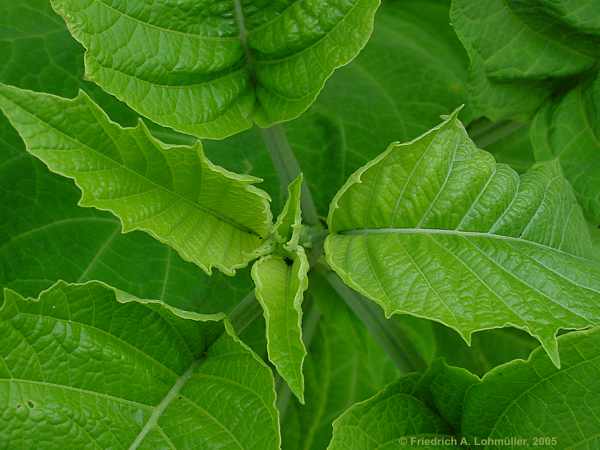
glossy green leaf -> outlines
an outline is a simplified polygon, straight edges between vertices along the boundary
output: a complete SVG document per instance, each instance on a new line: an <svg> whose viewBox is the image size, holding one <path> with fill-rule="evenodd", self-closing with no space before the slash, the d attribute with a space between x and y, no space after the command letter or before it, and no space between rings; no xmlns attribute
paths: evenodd
<svg viewBox="0 0 600 450"><path fill-rule="evenodd" d="M300 405L296 399L291 400L282 416L283 448L287 450L323 450L330 440L332 429L331 424L338 416L355 402L364 400L373 395L397 377L398 373L392 361L377 344L364 325L353 314L322 277L317 274L310 274L310 296L315 302L319 319L304 366L306 383L305 390L305 405Z"/></svg>
<svg viewBox="0 0 600 450"><path fill-rule="evenodd" d="M362 48L371 34L374 15L380 0L337 0L317 1L309 0L276 2L229 0L219 2L212 0L157 4L136 0L126 4L114 1L81 0L52 0L53 6L65 19L74 37L86 47L86 76L145 116L160 124L201 137L222 138L251 127L254 122L264 127L297 117L310 106L328 78L336 68L349 62Z"/></svg>
<svg viewBox="0 0 600 450"><path fill-rule="evenodd" d="M454 113L442 124L415 140L405 144L392 144L387 151L355 173L332 201L328 222L330 233L324 246L329 264L348 285L379 304L387 315L406 313L439 321L457 330L468 343L474 331L511 325L525 330L540 341L555 363L559 364L555 335L559 329L583 328L600 322L600 265L591 258L592 247L586 223L570 186L555 163L537 165L521 177L510 167L496 163L490 154L475 147Z"/></svg>
<svg viewBox="0 0 600 450"><path fill-rule="evenodd" d="M287 250L292 251L297 248L299 242L302 224L301 200L302 190L303 176L299 175L288 187L288 196L283 208L274 226L274 231L277 241L285 246Z"/></svg>
<svg viewBox="0 0 600 450"><path fill-rule="evenodd" d="M537 437L541 447L554 449L597 448L600 443L598 432L600 428L600 364L600 333L598 329L588 331L574 332L558 338L562 365L559 371L541 350L535 351L527 362L518 360L496 368L484 377L481 385L473 387L467 394L463 419L463 431L472 443L475 438L523 437L528 439L531 447ZM487 449L502 448L495 445L487 445Z"/></svg>
<svg viewBox="0 0 600 450"><path fill-rule="evenodd" d="M0 105L26 142L28 151L46 163L51 170L74 179L84 193L79 204L111 211L122 220L124 232L136 229L143 230L177 250L184 259L193 262L210 273L213 266L228 274L233 274L236 268L243 267L262 252L261 248L271 226L271 218L267 194L253 186L257 179L234 174L212 164L204 155L199 143L193 147L173 146L167 147L152 137L142 121L136 128L122 128L110 120L83 91L73 101L5 86L0 89Z"/></svg>
<svg viewBox="0 0 600 450"><path fill-rule="evenodd" d="M302 370L303 362L306 355L306 351L302 338L302 304L304 293L308 287L308 277L309 263L303 248L299 247L288 256L269 255L262 258L252 266L252 275L256 288L256 296L262 307L266 324L267 346L269 359L275 366L292 391L303 404L304 400L304 378Z"/></svg>
<svg viewBox="0 0 600 450"><path fill-rule="evenodd" d="M459 448L454 442L451 428L434 410L430 409L418 393L420 376L415 373L402 378L373 397L350 408L333 423L333 438L327 450L370 450L374 449L397 450L416 447L421 448L429 448L454 449ZM441 440L429 443L429 438Z"/></svg>
<svg viewBox="0 0 600 450"><path fill-rule="evenodd" d="M96 282L70 286L61 282L42 294L38 300L26 299L7 289L0 313L0 402L3 413L0 418L0 447L5 448L166 448L175 449L220 447L225 448L279 449L278 415L274 405L275 395L271 371L233 334L229 323L219 327L221 336L214 339L212 328L198 321L200 316L171 309L156 302L141 300Z"/></svg>
<svg viewBox="0 0 600 450"><path fill-rule="evenodd" d="M600 223L600 174L597 169L600 165L600 102L600 76L596 75L594 79L579 84L562 96L547 103L535 116L531 130L531 138L536 159L542 161L555 159L559 161L566 177L570 182L584 211L590 220Z"/></svg>

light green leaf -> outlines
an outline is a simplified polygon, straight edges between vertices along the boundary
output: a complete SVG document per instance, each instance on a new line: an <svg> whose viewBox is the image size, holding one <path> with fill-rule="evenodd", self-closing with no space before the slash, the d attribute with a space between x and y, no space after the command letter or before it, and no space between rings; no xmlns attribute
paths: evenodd
<svg viewBox="0 0 600 450"><path fill-rule="evenodd" d="M208 0L199 2L188 0L174 4L160 4L134 0L126 4L113 1L82 0L52 0L53 7L64 17L73 36L86 47L86 76L145 116L160 124L201 137L222 138L251 127L254 122L263 127L295 118L308 108L334 70L350 61L363 47L371 34L374 15L380 0L338 0L316 1L308 0L276 2L229 0L219 2Z"/></svg>
<svg viewBox="0 0 600 450"><path fill-rule="evenodd" d="M61 282L42 294L38 300L26 299L7 289L0 316L0 405L3 413L0 419L0 447L5 448L111 448L117 449L158 448L180 449L219 446L223 448L279 449L278 415L274 405L275 395L271 371L232 332L229 324L219 325L221 336L213 339L216 325L198 322L200 316L173 310L156 302L140 300L96 282L72 286Z"/></svg>
<svg viewBox="0 0 600 450"><path fill-rule="evenodd" d="M293 251L297 248L299 242L302 224L301 198L303 178L301 173L296 179L292 181L288 187L288 196L283 208L277 219L274 227L274 231L277 241L285 246L286 250Z"/></svg>
<svg viewBox="0 0 600 450"><path fill-rule="evenodd" d="M459 448L454 442L451 428L437 413L428 406L418 393L420 376L415 373L402 378L373 397L351 407L333 423L333 438L327 450L370 450L374 449L397 450L416 447L421 448L454 449ZM436 443L425 441L429 439L440 439Z"/></svg>
<svg viewBox="0 0 600 450"><path fill-rule="evenodd" d="M534 351L528 361L513 361L495 369L485 376L481 384L472 388L467 394L463 419L463 433L473 442L474 438L524 437L529 438L540 437L541 447L554 449L597 448L600 444L600 419L598 412L600 401L600 331L595 329L587 331L569 333L558 338L562 365L559 371L541 350ZM490 445L484 448L492 449L500 446Z"/></svg>
<svg viewBox="0 0 600 450"><path fill-rule="evenodd" d="M585 213L590 220L600 223L600 174L598 170L600 163L600 101L600 75L596 75L594 79L579 84L562 96L546 103L535 117L531 129L531 139L537 161L558 160L566 177L570 182Z"/></svg>
<svg viewBox="0 0 600 450"><path fill-rule="evenodd" d="M302 338L302 304L304 293L308 286L308 277L309 263L303 248L298 246L289 256L270 255L262 258L252 266L252 275L256 288L256 296L262 307L266 324L267 346L269 360L273 363L294 394L304 403L304 377L302 369L306 351Z"/></svg>
<svg viewBox="0 0 600 450"><path fill-rule="evenodd" d="M555 163L537 165L521 177L510 167L496 163L490 154L475 147L454 113L448 120L424 135L406 144L392 144L387 151L355 173L332 201L328 222L330 233L324 246L329 264L348 285L379 304L387 315L406 313L438 321L457 330L468 343L474 331L511 325L525 330L540 341L555 363L559 364L555 336L559 329L583 328L600 322L600 265L591 258L591 242L585 221L570 186Z"/></svg>
<svg viewBox="0 0 600 450"><path fill-rule="evenodd" d="M319 319L304 366L304 372L306 380L305 394L306 404L301 406L297 400L290 401L282 418L283 447L287 450L323 450L331 439L331 422L355 402L364 400L373 395L397 377L398 372L389 356L379 347L360 320L353 314L322 277L316 273L310 274L310 296L315 302L314 306L318 309Z"/></svg>
<svg viewBox="0 0 600 450"><path fill-rule="evenodd" d="M204 155L199 142L193 147L165 146L152 137L141 121L136 128L122 128L110 120L83 91L72 101L45 94L40 94L3 85L0 89L0 106L26 142L28 151L46 163L51 170L74 179L83 192L80 204L111 211L121 219L124 233L135 229L143 230L177 250L184 259L195 263L209 273L213 266L230 275L261 254L264 239L270 231L271 219L267 194L253 186L257 179L234 174L212 164Z"/></svg>

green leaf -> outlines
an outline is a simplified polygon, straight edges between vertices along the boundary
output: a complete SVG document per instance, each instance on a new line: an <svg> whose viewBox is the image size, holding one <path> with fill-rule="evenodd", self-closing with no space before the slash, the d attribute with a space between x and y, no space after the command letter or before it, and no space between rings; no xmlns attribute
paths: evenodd
<svg viewBox="0 0 600 450"><path fill-rule="evenodd" d="M487 76L481 56L471 49L469 53L471 61L467 87L467 100L465 110L461 115L467 123L475 118L484 117L494 121L499 121L508 119L522 122L529 121L536 111L551 94L557 83L547 80L542 81L515 79L498 81ZM464 44L469 49L468 43Z"/></svg>
<svg viewBox="0 0 600 450"><path fill-rule="evenodd" d="M3 413L0 419L0 447L5 448L111 448L119 449L148 448L186 449L219 445L225 448L279 449L278 415L274 405L275 397L273 380L269 368L236 338L227 322L219 327L222 334L215 339L213 327L198 321L202 316L174 310L156 302L141 300L97 282L74 286L59 282L35 300L27 300L12 291L6 290L4 303L0 311L0 402Z"/></svg>
<svg viewBox="0 0 600 450"><path fill-rule="evenodd" d="M310 296L314 301L319 313L319 319L304 366L306 382L305 391L306 404L301 406L297 400L290 402L282 416L283 447L287 450L321 450L326 447L331 438L331 422L355 402L364 400L373 395L397 377L398 373L392 361L377 344L359 319L353 314L322 277L316 273L311 273L310 282Z"/></svg>
<svg viewBox="0 0 600 450"><path fill-rule="evenodd" d="M534 351L527 362L518 360L496 368L485 376L481 384L472 388L467 395L463 420L463 432L473 443L474 437L521 437L530 438L530 445L534 445L531 437L554 439L554 443L541 441L542 447L559 449L576 448L595 448L600 444L598 406L600 402L600 334L598 329L569 333L558 338L562 365L558 370L541 350Z"/></svg>
<svg viewBox="0 0 600 450"><path fill-rule="evenodd" d="M571 189L555 163L537 165L521 177L510 167L496 163L490 154L475 147L454 113L448 120L424 135L406 144L392 144L387 151L355 173L332 201L328 222L330 233L324 246L329 264L348 285L379 304L387 315L406 313L438 321L457 330L468 343L474 331L511 325L525 330L540 341L555 363L559 364L555 335L559 329L583 328L600 322L600 265L591 258L592 247L585 221Z"/></svg>
<svg viewBox="0 0 600 450"><path fill-rule="evenodd" d="M452 22L461 40L466 43L467 48L472 47L483 59L482 63L488 76L495 79L528 79L539 80L551 77L563 77L580 73L594 66L597 50L579 48L575 31L551 11L553 2L545 0L491 0L485 3L474 0L453 0L452 9ZM585 36L590 48L594 39L590 36ZM596 18L599 13L595 11Z"/></svg>
<svg viewBox="0 0 600 450"><path fill-rule="evenodd" d="M448 366L441 358L432 363L421 379L417 388L418 396L428 404L432 410L437 411L440 416L457 432L460 430L462 418L465 396L469 389L480 382L479 378L463 368Z"/></svg>
<svg viewBox="0 0 600 450"><path fill-rule="evenodd" d="M452 23L459 37L468 51L471 59L471 73L468 112L475 117L483 115L493 120L510 119L521 120L530 117L543 102L566 78L579 75L595 67L599 56L600 32L592 23L600 21L600 12L591 9L586 1L510 0L493 0L485 3L474 0L453 0L451 14ZM585 11L587 15L584 20L580 14Z"/></svg>
<svg viewBox="0 0 600 450"><path fill-rule="evenodd" d="M427 448L455 449L459 448L453 443L452 430L436 412L430 408L417 392L420 387L418 374L412 374L402 378L373 397L350 408L333 423L333 438L327 450L370 450L374 449L397 450L414 447ZM423 440L434 438L448 440L448 443L440 442L436 445L426 444Z"/></svg>
<svg viewBox="0 0 600 450"><path fill-rule="evenodd" d="M594 79L579 84L562 96L545 104L535 117L531 129L531 139L537 161L558 160L566 177L570 182L585 213L590 220L600 223L600 175L597 169L600 164L600 127L598 123L600 119L600 75L596 75Z"/></svg>
<svg viewBox="0 0 600 450"><path fill-rule="evenodd" d="M124 232L136 229L143 230L177 250L183 259L193 262L209 273L213 266L230 275L262 253L263 239L270 232L271 220L267 194L253 186L257 179L234 174L212 164L204 155L199 142L193 147L165 146L152 137L142 121L136 128L122 128L110 120L83 91L74 100L67 100L45 94L40 94L3 85L0 89L0 105L25 141L29 152L44 161L53 171L75 179L83 193L80 206L92 206L111 211L121 219Z"/></svg>
<svg viewBox="0 0 600 450"><path fill-rule="evenodd" d="M274 227L274 231L277 241L285 246L286 250L293 251L297 248L299 242L302 224L301 198L303 178L301 173L297 178L290 183L288 187L288 196L283 208L277 219Z"/></svg>
<svg viewBox="0 0 600 450"><path fill-rule="evenodd" d="M308 108L334 70L350 61L363 47L371 34L374 15L380 0L330 0L318 2L308 0L276 2L229 0L223 2L205 1L200 3L188 1L176 4L151 4L138 0L123 4L111 1L52 0L53 6L65 19L73 36L86 47L86 76L145 116L160 124L201 137L222 138L251 127L254 122L263 127L295 118Z"/></svg>
<svg viewBox="0 0 600 450"><path fill-rule="evenodd" d="M267 346L269 359L275 366L294 394L304 403L304 378L302 370L303 362L306 355L306 351L302 338L302 304L304 293L308 287L308 277L309 263L303 248L298 246L289 257L270 255L262 258L252 266L252 275L256 288L256 296L262 307L266 324Z"/></svg>

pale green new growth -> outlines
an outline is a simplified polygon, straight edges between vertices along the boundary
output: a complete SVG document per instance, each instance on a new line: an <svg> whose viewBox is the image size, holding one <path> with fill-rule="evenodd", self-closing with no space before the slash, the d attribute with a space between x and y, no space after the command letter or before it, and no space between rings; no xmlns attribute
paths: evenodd
<svg viewBox="0 0 600 450"><path fill-rule="evenodd" d="M302 174L288 185L288 198L277 220L274 229L275 237L278 247L273 254L262 258L253 265L251 274L256 287L256 296L262 307L266 325L268 358L275 366L294 394L304 404L304 386L303 363L307 353L302 338L302 305L304 293L308 287L308 279L309 263L303 247L298 245L301 223L301 209L300 205L302 181Z"/></svg>
<svg viewBox="0 0 600 450"><path fill-rule="evenodd" d="M212 337L215 330L198 321L201 317L185 313L187 320L174 314L159 303L138 300L95 281L76 286L60 282L40 295L39 300L26 299L7 289L0 313L0 405L3 413L0 419L0 448L37 448L41 442L45 448L108 448L121 449L154 448L187 449L219 445L223 448L278 449L280 444L273 378L268 367L235 336L227 321L216 341Z"/></svg>
<svg viewBox="0 0 600 450"><path fill-rule="evenodd" d="M213 266L230 275L264 252L264 240L272 229L268 194L254 186L258 179L229 172L211 163L204 155L199 142L193 147L164 145L151 136L141 120L136 128L122 128L109 120L100 108L83 92L71 100L0 85L0 106L25 141L28 151L43 161L52 171L74 179L82 191L80 204L110 211L121 219L124 232L138 229L143 230L172 247L186 260L193 262L209 273Z"/></svg>
<svg viewBox="0 0 600 450"><path fill-rule="evenodd" d="M393 144L387 151L355 173L333 199L328 220L331 234L325 244L328 263L347 284L380 304L387 314L407 313L441 322L457 330L469 342L474 331L511 325L524 329L539 340L558 366L559 362L555 337L558 330L581 328L600 323L600 265L591 258L591 243L587 227L573 193L556 163L538 164L520 178L511 167L496 163L490 154L476 148L455 115L426 134L407 144Z"/></svg>
<svg viewBox="0 0 600 450"><path fill-rule="evenodd" d="M366 43L372 31L374 15L380 0L307 0L270 2L231 0L187 0L175 2L148 3L142 0L119 2L112 0L52 0L53 7L64 17L72 35L87 48L85 60L87 77L144 115L158 123L201 137L222 138L251 127L254 122L263 127L297 117L310 106L334 70L352 60Z"/></svg>
<svg viewBox="0 0 600 450"><path fill-rule="evenodd" d="M287 250L292 251L297 247L299 242L302 224L301 198L303 178L301 173L296 179L289 184L288 189L288 197L283 209L278 217L274 227L274 231L277 242L282 243Z"/></svg>
<svg viewBox="0 0 600 450"><path fill-rule="evenodd" d="M303 362L306 355L306 351L302 338L302 304L304 292L308 286L308 275L309 265L303 248L299 246L290 257L283 257L275 255L264 257L255 263L252 269L252 277L256 286L256 296L262 307L266 324L267 344L269 359L275 366L294 394L304 403L304 378L302 370Z"/></svg>

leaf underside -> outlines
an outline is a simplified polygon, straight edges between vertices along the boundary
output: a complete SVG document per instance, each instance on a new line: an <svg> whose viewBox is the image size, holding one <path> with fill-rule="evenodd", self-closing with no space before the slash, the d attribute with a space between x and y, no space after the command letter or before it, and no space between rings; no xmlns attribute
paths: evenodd
<svg viewBox="0 0 600 450"><path fill-rule="evenodd" d="M274 253L260 259L253 265L251 274L254 281L256 297L262 308L266 326L267 348L269 359L301 403L304 403L304 385L303 364L307 353L302 336L302 322L303 314L302 305L304 294L308 287L309 262L303 247L298 245L301 223L301 196L302 176L300 175L288 185L288 198L274 226L274 236L276 241Z"/></svg>
<svg viewBox="0 0 600 450"><path fill-rule="evenodd" d="M559 329L583 328L600 322L600 266L591 257L592 248L586 223L572 191L556 163L538 164L521 177L510 167L497 163L489 153L477 149L454 114L448 120L428 133L407 144L393 144L387 151L355 173L333 200L328 221L331 233L325 245L328 262L347 284L380 304L388 316L395 313L408 313L441 322L455 329L469 342L474 331L511 325L526 330L540 341L555 363L559 364L555 335Z"/></svg>

